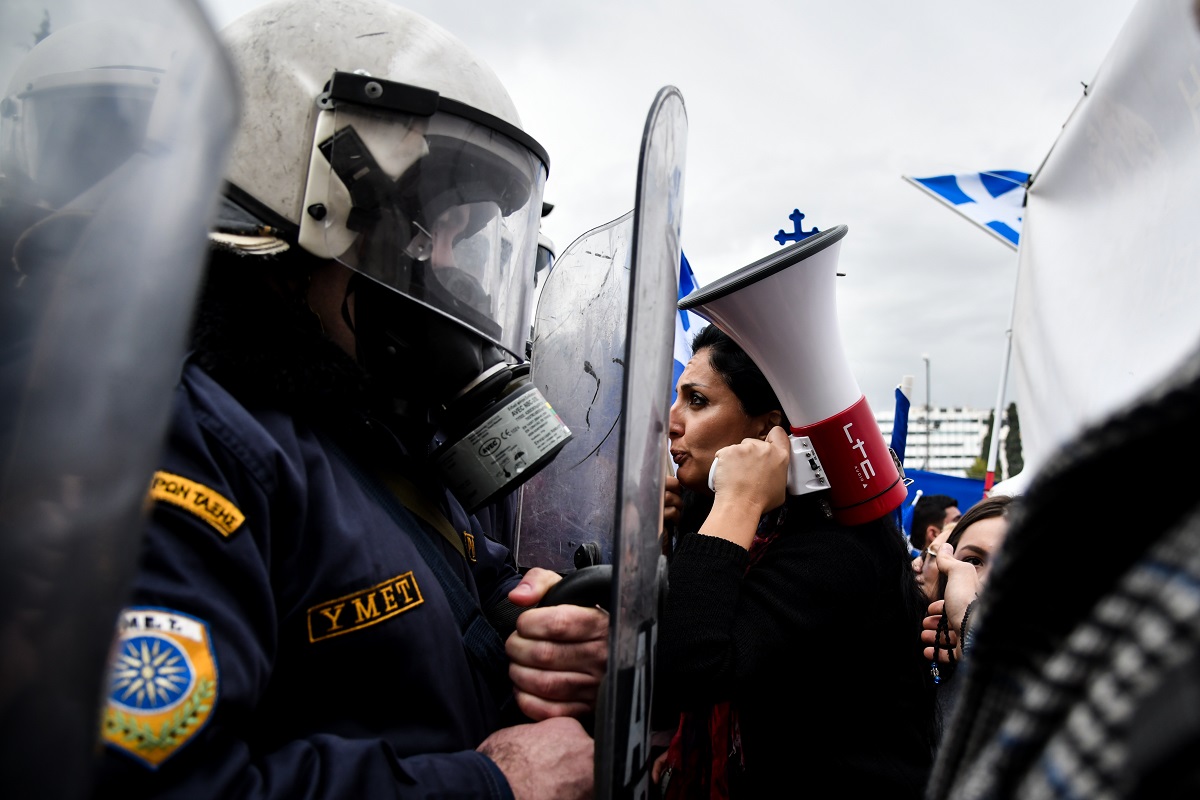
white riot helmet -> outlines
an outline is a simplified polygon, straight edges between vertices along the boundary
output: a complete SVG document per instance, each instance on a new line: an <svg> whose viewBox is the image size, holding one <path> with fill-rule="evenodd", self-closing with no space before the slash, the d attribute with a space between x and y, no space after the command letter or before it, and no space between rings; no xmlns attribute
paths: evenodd
<svg viewBox="0 0 1200 800"><path fill-rule="evenodd" d="M244 86L243 120L228 172L233 198L262 223L320 258L335 258L375 281L453 318L517 355L523 351L525 332L514 323L528 318L534 260L548 159L544 149L522 130L516 110L495 74L454 37L422 16L383 0L303 0L263 4L231 24L222 32Z"/></svg>
<svg viewBox="0 0 1200 800"><path fill-rule="evenodd" d="M157 26L129 20L119 22L97 19L61 28L40 41L13 71L0 103L0 199L28 204L46 211L58 210L104 178L144 147L157 89L172 59L172 44Z"/></svg>
<svg viewBox="0 0 1200 800"><path fill-rule="evenodd" d="M352 283L358 361L377 379L395 381L397 397L421 388L440 415L446 444L436 456L440 462L471 460L469 471L490 470L502 475L499 484L448 475L448 481L469 509L491 500L523 472L527 478L564 445L570 433L546 407L558 430L542 444L525 443L498 464L509 444L479 447L493 438L481 425L502 407L532 391L545 404L527 378L528 365L521 366L532 308L539 222L548 161L545 150L524 131L509 96L494 73L453 36L421 16L384 0L292 0L263 4L229 25L222 33L244 86L243 119L228 171L228 204L214 240L242 251L268 253L294 245L321 259L335 259L359 273ZM484 453L449 452L466 438ZM484 485L480 492L460 490L462 482Z"/></svg>

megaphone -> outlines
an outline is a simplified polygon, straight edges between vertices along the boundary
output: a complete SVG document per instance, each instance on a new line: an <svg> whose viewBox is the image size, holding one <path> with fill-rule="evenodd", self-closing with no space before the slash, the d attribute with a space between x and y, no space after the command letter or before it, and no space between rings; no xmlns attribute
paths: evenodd
<svg viewBox="0 0 1200 800"><path fill-rule="evenodd" d="M837 320L835 294L837 259L848 228L844 224L815 234L692 292L677 303L680 309L695 312L727 333L756 363L776 393L791 425L791 459L787 491L794 495L827 490L835 521L852 526L880 518L900 507L907 494L901 466L885 442L873 414L847 363Z"/></svg>

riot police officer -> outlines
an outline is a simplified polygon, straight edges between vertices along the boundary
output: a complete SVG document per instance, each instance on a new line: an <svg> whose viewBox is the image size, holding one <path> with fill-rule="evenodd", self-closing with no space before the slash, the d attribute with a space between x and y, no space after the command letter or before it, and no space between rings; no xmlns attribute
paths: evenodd
<svg viewBox="0 0 1200 800"><path fill-rule="evenodd" d="M548 155L524 130L503 85L458 40L426 19L383 0L291 0L259 6L222 32L243 86L242 114L188 355L176 390L170 433L149 490L151 511L132 597L118 618L101 733L105 750L97 790L105 796L253 797L585 797L592 787L592 741L575 717L592 711L606 660L607 618L602 611L569 606L530 609L558 576L535 568L522 577L472 512L491 508L555 453L569 434L528 381L523 356Z"/></svg>

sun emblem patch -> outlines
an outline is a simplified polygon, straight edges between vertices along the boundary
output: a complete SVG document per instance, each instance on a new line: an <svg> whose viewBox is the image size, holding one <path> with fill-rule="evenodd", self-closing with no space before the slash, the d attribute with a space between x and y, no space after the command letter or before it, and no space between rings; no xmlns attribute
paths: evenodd
<svg viewBox="0 0 1200 800"><path fill-rule="evenodd" d="M156 769L203 728L216 705L218 684L216 667L206 623L193 617L166 609L150 608L128 608L120 614L117 633L118 639L110 670L110 682L102 734L104 741L134 757L152 769Z"/></svg>

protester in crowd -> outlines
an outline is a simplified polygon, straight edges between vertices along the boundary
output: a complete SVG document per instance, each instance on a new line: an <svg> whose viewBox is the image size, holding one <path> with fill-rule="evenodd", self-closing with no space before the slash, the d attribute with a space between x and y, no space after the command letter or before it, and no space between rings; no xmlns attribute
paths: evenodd
<svg viewBox="0 0 1200 800"><path fill-rule="evenodd" d="M939 574L943 580L940 598L929 605L929 613L923 624L922 639L925 657L940 670L944 670L944 665L961 661L970 648L969 625L970 613L983 588L979 573L974 565L965 560L958 559L953 545L946 543L946 550L938 549L936 558L940 561ZM953 672L947 676L943 675L943 681L952 676ZM939 688L944 688L944 684L939 683ZM939 698L945 696L939 692Z"/></svg>
<svg viewBox="0 0 1200 800"><path fill-rule="evenodd" d="M923 550L913 558L911 564L918 586L927 598L927 602L932 602L938 599L940 573L938 569L936 557L940 547L949 537L954 528L954 522L944 528L942 532Z"/></svg>
<svg viewBox="0 0 1200 800"><path fill-rule="evenodd" d="M985 498L974 504L951 528L947 543L953 547L956 560L971 564L974 568L980 587L985 584L996 556L1002 546L1007 531L1015 497L1008 494ZM939 594L944 594L947 577L945 571L939 568L941 575L939 582Z"/></svg>
<svg viewBox="0 0 1200 800"><path fill-rule="evenodd" d="M679 725L667 753L655 763L654 775L667 797L789 797L812 775L849 796L921 798L932 756L933 712L927 662L922 660L917 638L925 604L909 566L904 541L891 515L853 528L833 522L821 493L789 498L785 493L789 451L785 413L762 372L730 337L711 324L697 335L670 414L671 451L681 487L711 498L711 509L695 529L682 533L670 564L670 587L660 625L656 693L659 717L679 713ZM710 468L719 453L713 493L707 489Z"/></svg>
<svg viewBox="0 0 1200 800"><path fill-rule="evenodd" d="M957 521L962 515L956 498L942 494L925 494L918 498L914 504L909 537L911 548L915 551L923 551L949 525Z"/></svg>
<svg viewBox="0 0 1200 800"><path fill-rule="evenodd" d="M937 586L924 621L921 639L937 689L939 729L943 726L953 705L956 684L953 680L956 666L964 656L964 623L969 620L969 609L986 583L992 564L1004 543L1014 497L997 494L975 503L946 533L944 542L931 547L925 559L936 562Z"/></svg>
<svg viewBox="0 0 1200 800"><path fill-rule="evenodd" d="M431 464L426 451L438 432L439 393L518 353L528 334L528 313L499 309L531 294L546 154L525 132L499 80L456 39L424 18L384 0L292 0L258 6L222 32L245 88L242 119L189 356L181 370L171 429L150 492L151 512L136 580L114 646L97 792L102 797L589 797L593 781L593 743L575 716L593 711L607 653L607 616L601 610L562 605L516 612L534 605L558 576L535 567L523 579Z"/></svg>

